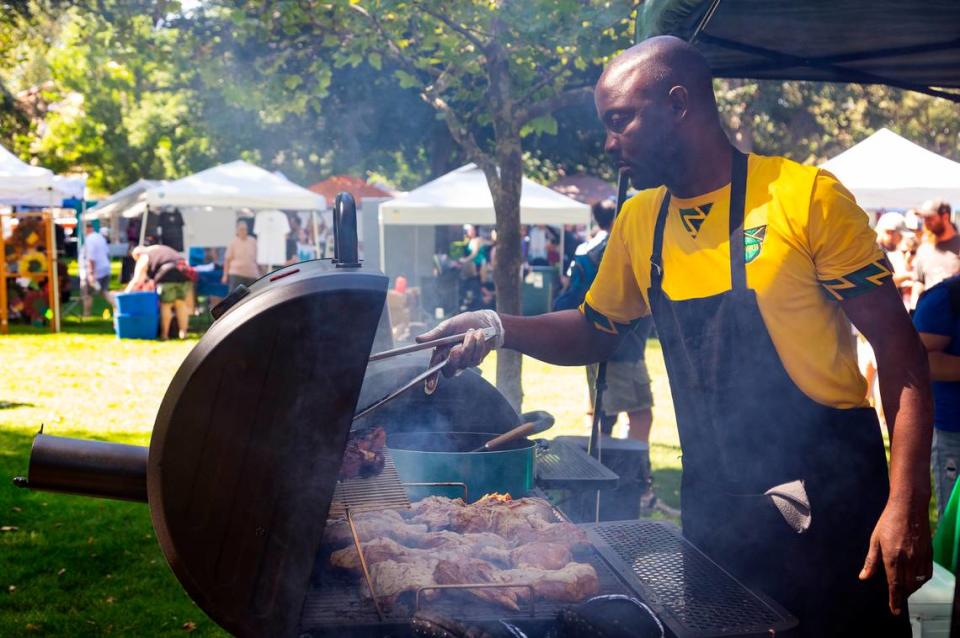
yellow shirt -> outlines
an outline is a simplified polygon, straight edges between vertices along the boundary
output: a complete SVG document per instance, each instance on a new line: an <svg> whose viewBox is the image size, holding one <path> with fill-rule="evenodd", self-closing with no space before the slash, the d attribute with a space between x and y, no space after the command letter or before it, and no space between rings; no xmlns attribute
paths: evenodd
<svg viewBox="0 0 960 638"><path fill-rule="evenodd" d="M749 155L744 227L747 286L756 292L760 312L785 369L798 388L815 401L838 409L865 406L866 384L858 369L852 329L838 302L879 286L890 273L865 213L857 205L853 196L829 173L782 158ZM690 199L671 198L663 239L663 291L674 301L718 295L730 289L729 184L715 191ZM600 330L613 330L616 324L627 324L649 313L650 260L655 222L666 188L642 191L625 204L614 225L597 276L581 308Z"/></svg>

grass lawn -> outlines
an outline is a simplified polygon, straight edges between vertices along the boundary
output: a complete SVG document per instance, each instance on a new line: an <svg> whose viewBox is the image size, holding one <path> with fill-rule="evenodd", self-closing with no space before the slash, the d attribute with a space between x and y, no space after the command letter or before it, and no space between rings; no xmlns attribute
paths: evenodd
<svg viewBox="0 0 960 638"><path fill-rule="evenodd" d="M185 594L159 551L145 505L22 490L11 486L10 477L26 474L32 436L43 426L47 434L147 445L157 409L170 379L196 341L174 342L116 340L110 320L94 319L81 323L71 316L64 321L65 331L57 336L37 328L13 327L13 333L0 339L0 636L160 636L225 635ZM550 434L588 434L586 384L582 368L558 368L527 359L524 363L525 409L548 409L558 420ZM673 507L679 507L679 450L660 349L654 341L648 350L656 397L653 456L659 494ZM496 364L493 360L485 362L483 372L490 379ZM98 317L104 309L98 299L93 315Z"/></svg>

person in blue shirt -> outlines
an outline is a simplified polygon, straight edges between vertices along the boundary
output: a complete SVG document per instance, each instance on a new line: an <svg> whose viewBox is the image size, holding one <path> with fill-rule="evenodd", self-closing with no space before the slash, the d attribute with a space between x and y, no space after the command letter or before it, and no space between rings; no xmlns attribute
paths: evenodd
<svg viewBox="0 0 960 638"><path fill-rule="evenodd" d="M914 323L928 352L934 398L934 429L931 459L938 510L941 516L950 497L960 466L960 276L954 276L931 288L919 299L914 316Z"/></svg>

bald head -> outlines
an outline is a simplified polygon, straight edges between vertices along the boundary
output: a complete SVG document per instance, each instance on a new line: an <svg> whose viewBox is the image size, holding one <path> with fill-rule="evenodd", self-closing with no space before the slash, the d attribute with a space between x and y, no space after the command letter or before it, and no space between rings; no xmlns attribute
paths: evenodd
<svg viewBox="0 0 960 638"><path fill-rule="evenodd" d="M688 95L691 108L716 113L716 105L712 85L712 76L708 63L699 50L682 39L672 36L659 36L644 41L624 51L613 60L604 71L598 84L613 90L646 93L649 97L666 96L676 87L683 87Z"/></svg>
<svg viewBox="0 0 960 638"><path fill-rule="evenodd" d="M729 153L729 143L721 126L712 86L712 76L707 61L697 49L683 40L669 35L649 39L626 50L609 63L597 83L595 97L598 113L607 131L605 150L616 158L621 169L629 169L636 187L641 188L669 184L670 172L683 168L684 159L712 154L722 149Z"/></svg>

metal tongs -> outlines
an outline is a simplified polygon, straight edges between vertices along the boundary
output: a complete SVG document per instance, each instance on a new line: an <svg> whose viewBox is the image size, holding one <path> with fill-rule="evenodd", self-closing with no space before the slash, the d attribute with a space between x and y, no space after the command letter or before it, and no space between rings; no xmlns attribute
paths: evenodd
<svg viewBox="0 0 960 638"><path fill-rule="evenodd" d="M449 360L449 355L438 362L430 366L422 373L418 375L397 389L377 400L355 413L353 420L355 421L381 407L422 382L426 381L440 372ZM373 354L369 358L368 362L375 362L406 354L439 347L461 344L469 333L465 332L446 337L392 349ZM496 337L496 329L491 327L481 329L485 342Z"/></svg>

